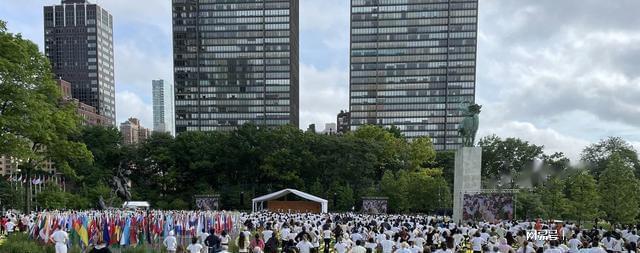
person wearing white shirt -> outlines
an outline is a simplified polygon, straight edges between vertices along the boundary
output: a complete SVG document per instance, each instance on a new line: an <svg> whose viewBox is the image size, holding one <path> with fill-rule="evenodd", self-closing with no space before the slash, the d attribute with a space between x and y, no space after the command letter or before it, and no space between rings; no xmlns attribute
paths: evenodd
<svg viewBox="0 0 640 253"><path fill-rule="evenodd" d="M522 245L516 252L517 253L534 253L535 251L535 249L534 248L530 246L528 241L524 241Z"/></svg>
<svg viewBox="0 0 640 253"><path fill-rule="evenodd" d="M370 253L375 253L378 246L379 245L375 242L374 238L369 238L368 242L366 243L365 244L364 248L368 250L366 251Z"/></svg>
<svg viewBox="0 0 640 253"><path fill-rule="evenodd" d="M337 253L345 253L347 252L349 248L349 244L342 240L338 239L339 241L334 246L335 249Z"/></svg>
<svg viewBox="0 0 640 253"><path fill-rule="evenodd" d="M608 253L603 248L599 246L597 241L594 241L590 250L589 253Z"/></svg>
<svg viewBox="0 0 640 253"><path fill-rule="evenodd" d="M187 251L190 253L202 253L203 246L202 245L198 243L198 238L194 238L196 237L192 238L192 243L187 247Z"/></svg>
<svg viewBox="0 0 640 253"><path fill-rule="evenodd" d="M299 252L300 253L310 253L311 248L313 248L313 247L312 243L309 242L307 236L303 236L303 240L297 243L296 247L298 248Z"/></svg>
<svg viewBox="0 0 640 253"><path fill-rule="evenodd" d="M421 247L417 247L419 246L415 245L415 242L410 242L410 246L409 251L410 249L411 253L421 253L423 252L423 248Z"/></svg>
<svg viewBox="0 0 640 253"><path fill-rule="evenodd" d="M614 238L611 235L611 233L607 233L605 237L605 238L602 239L600 243L602 243L608 253L614 251L615 248L618 243L618 241Z"/></svg>
<svg viewBox="0 0 640 253"><path fill-rule="evenodd" d="M269 228L268 228L262 232L263 238L263 239L265 242L269 240L272 236L273 235L273 231Z"/></svg>
<svg viewBox="0 0 640 253"><path fill-rule="evenodd" d="M177 249L177 240L173 231L170 231L168 236L164 239L163 244L166 248L168 253L175 253Z"/></svg>
<svg viewBox="0 0 640 253"><path fill-rule="evenodd" d="M361 240L357 240L356 242L356 246L351 249L350 253L366 253L366 249L362 246L362 242Z"/></svg>
<svg viewBox="0 0 640 253"><path fill-rule="evenodd" d="M477 232L475 233L475 237L471 239L472 249L474 253L481 253L482 251L482 247L488 242L479 234L481 233Z"/></svg>
<svg viewBox="0 0 640 253"><path fill-rule="evenodd" d="M12 220L9 220L5 225L6 230L8 234L13 233L16 225L15 224Z"/></svg>
<svg viewBox="0 0 640 253"><path fill-rule="evenodd" d="M575 234L573 234L571 239L567 242L569 248L568 252L571 253L578 253L579 251L579 247L581 244L580 240L577 239L577 235Z"/></svg>
<svg viewBox="0 0 640 253"><path fill-rule="evenodd" d="M393 248L395 244L395 242L389 239L391 238L387 235L385 240L380 243L382 248L382 252L385 253L391 253L393 252Z"/></svg>
<svg viewBox="0 0 640 253"><path fill-rule="evenodd" d="M637 235L635 230L633 230L630 232L630 236L629 234L628 239L630 243L632 242L636 243L637 246L638 242L638 239L639 241L640 237Z"/></svg>
<svg viewBox="0 0 640 253"><path fill-rule="evenodd" d="M67 242L69 239L68 234L64 231L59 228L50 236L50 240L54 242L55 244L55 252L58 253L67 253Z"/></svg>
<svg viewBox="0 0 640 253"><path fill-rule="evenodd" d="M550 242L550 247L543 252L546 253L563 253L561 249L558 248L558 241L554 241L556 240Z"/></svg>

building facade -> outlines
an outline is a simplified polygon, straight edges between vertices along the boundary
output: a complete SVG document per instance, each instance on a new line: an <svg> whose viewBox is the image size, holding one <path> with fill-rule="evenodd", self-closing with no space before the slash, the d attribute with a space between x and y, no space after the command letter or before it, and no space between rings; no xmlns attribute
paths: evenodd
<svg viewBox="0 0 640 253"><path fill-rule="evenodd" d="M95 4L90 3L86 0L62 0L60 5L44 6L44 27L45 53L52 65L52 69L57 77L69 81L72 85L72 96L85 104L95 108L97 113L109 119L109 124L115 126L115 93L114 70L113 37L113 17L108 11Z"/></svg>
<svg viewBox="0 0 640 253"><path fill-rule="evenodd" d="M478 0L351 0L350 91L351 130L366 124L398 127L406 137L411 138L430 135L437 150L455 149L461 146L461 139L457 132L457 127L462 118L459 111L462 102L475 102L475 86Z"/></svg>
<svg viewBox="0 0 640 253"><path fill-rule="evenodd" d="M150 130L142 126L137 118L129 118L128 120L120 124L120 130L123 140L123 144L130 145L137 144L147 139L151 134Z"/></svg>
<svg viewBox="0 0 640 253"><path fill-rule="evenodd" d="M174 119L173 112L173 89L169 83L164 80L152 80L152 89L153 111L153 130L156 132L166 132L173 133L174 129L173 120Z"/></svg>
<svg viewBox="0 0 640 253"><path fill-rule="evenodd" d="M346 112L342 109L339 114L337 116L337 122L336 126L337 130L337 133L342 134L346 133L350 131L351 121L351 116L350 112Z"/></svg>
<svg viewBox="0 0 640 253"><path fill-rule="evenodd" d="M253 123L259 126L272 127L289 124L298 126L298 86L298 0L251 0L235 1L219 0L173 0L173 36L176 133L187 131L205 131L232 130L245 123Z"/></svg>
<svg viewBox="0 0 640 253"><path fill-rule="evenodd" d="M77 115L81 117L83 125L89 125L93 126L102 125L112 125L111 120L104 116L98 114L96 109L89 105L83 103L76 99L72 97L72 89L70 83L62 79L58 79L57 82L62 94L63 99L65 102L75 104L76 108Z"/></svg>

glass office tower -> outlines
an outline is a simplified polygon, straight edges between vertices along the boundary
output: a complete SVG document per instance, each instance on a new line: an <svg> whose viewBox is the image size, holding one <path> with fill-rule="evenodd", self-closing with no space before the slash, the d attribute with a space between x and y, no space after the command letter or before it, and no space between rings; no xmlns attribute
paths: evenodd
<svg viewBox="0 0 640 253"><path fill-rule="evenodd" d="M287 124L298 125L298 0L173 0L173 25L176 132L231 130L242 124L250 122L260 126L273 127Z"/></svg>
<svg viewBox="0 0 640 253"><path fill-rule="evenodd" d="M113 38L113 17L108 11L86 0L62 0L60 5L44 6L44 38L45 54L49 59L56 77L63 79L71 83L72 97L77 99L81 102L96 108L98 114L108 118L110 124L115 126L115 90L114 67Z"/></svg>
<svg viewBox="0 0 640 253"><path fill-rule="evenodd" d="M457 126L462 119L458 109L463 101L474 102L475 96L477 18L478 0L351 0L350 103L352 130L364 124L375 124L387 127L397 126L407 138L429 136L433 139L436 150L455 149L462 145L457 132Z"/></svg>

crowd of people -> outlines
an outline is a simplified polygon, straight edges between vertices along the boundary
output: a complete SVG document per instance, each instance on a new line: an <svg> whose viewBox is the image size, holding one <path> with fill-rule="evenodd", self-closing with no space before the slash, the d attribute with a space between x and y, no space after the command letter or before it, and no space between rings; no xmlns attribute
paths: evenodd
<svg viewBox="0 0 640 253"><path fill-rule="evenodd" d="M371 215L351 213L327 214L297 214L264 212L250 213L239 213L234 218L235 225L230 226L216 227L214 222L202 222L202 217L211 217L212 213L186 212L179 213L188 217L186 224L177 224L175 213L159 215L160 211L156 211L155 216L161 216L164 222L159 244L169 252L212 253L218 252L261 253L449 253L457 252L494 253L635 253L639 237L635 225L608 230L601 227L584 227L568 222L510 221L455 223L447 217L399 215ZM68 227L56 226L47 237L48 242L55 243L57 252L65 252L69 242ZM25 232L34 230L29 219L42 216L42 214L27 216L11 216L3 218L3 231L15 230L16 226L9 225L26 219ZM99 252L109 252L109 244L99 239L89 245ZM99 232L93 236L102 237Z"/></svg>

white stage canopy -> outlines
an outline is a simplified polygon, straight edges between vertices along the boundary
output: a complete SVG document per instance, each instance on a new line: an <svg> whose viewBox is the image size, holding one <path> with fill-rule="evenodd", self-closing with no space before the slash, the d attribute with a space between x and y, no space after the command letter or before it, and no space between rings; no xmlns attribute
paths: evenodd
<svg viewBox="0 0 640 253"><path fill-rule="evenodd" d="M255 212L264 209L263 203L266 201L271 200L277 199L289 194L294 194L302 198L306 199L310 201L317 202L321 204L321 213L328 213L328 201L326 200L310 194L293 189L284 189L277 192L272 193L255 198L252 201L252 208L253 212Z"/></svg>

